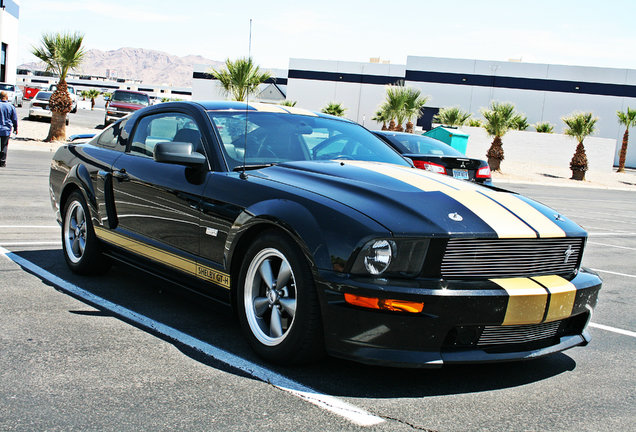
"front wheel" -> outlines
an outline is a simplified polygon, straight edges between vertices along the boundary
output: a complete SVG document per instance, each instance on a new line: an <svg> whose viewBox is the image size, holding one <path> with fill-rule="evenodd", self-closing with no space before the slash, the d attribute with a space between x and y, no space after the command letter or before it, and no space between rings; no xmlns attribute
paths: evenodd
<svg viewBox="0 0 636 432"><path fill-rule="evenodd" d="M74 191L67 200L64 207L62 233L62 243L64 255L67 263L69 267L73 272L81 274L95 274L105 272L109 267L110 262L101 252L99 243L94 231L89 211L83 196L79 191Z"/></svg>
<svg viewBox="0 0 636 432"><path fill-rule="evenodd" d="M318 359L323 355L324 347L319 307L316 290L308 263L296 244L286 237L274 232L266 232L260 236L247 251L241 270L237 295L238 313L242 329L252 347L259 355L267 360L282 364L292 364L303 363Z"/></svg>

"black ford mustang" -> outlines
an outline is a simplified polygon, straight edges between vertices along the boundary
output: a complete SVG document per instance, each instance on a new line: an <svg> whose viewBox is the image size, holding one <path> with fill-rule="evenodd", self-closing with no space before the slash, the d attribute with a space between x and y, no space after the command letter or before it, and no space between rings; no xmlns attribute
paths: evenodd
<svg viewBox="0 0 636 432"><path fill-rule="evenodd" d="M417 170L376 136L355 123L295 108L233 102L176 102L147 107L117 122L87 143L61 146L53 158L50 176L51 199L61 225L64 255L72 271L85 274L104 271L115 258L234 306L249 344L265 359L281 363L296 363L316 359L323 352L368 363L422 367L456 363L529 359L588 343L587 326L602 283L597 275L580 266L587 233L559 213L519 195Z"/></svg>

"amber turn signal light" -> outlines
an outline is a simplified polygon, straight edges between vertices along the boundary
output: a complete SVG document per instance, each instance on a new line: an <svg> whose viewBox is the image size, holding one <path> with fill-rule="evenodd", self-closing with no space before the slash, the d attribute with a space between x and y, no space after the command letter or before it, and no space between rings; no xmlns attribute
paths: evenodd
<svg viewBox="0 0 636 432"><path fill-rule="evenodd" d="M425 303L414 302L402 300L390 299L383 299L371 297L358 296L353 294L345 293L344 296L346 302L352 305L372 309L393 311L414 313L418 313L422 312Z"/></svg>

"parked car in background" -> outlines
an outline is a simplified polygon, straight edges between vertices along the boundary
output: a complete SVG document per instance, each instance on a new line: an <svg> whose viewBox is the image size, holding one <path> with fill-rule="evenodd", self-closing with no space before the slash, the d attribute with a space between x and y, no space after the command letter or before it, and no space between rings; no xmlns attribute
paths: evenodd
<svg viewBox="0 0 636 432"><path fill-rule="evenodd" d="M78 102L78 98L79 98L74 87L70 85L67 85L67 89L70 97L72 101L72 106L71 113L75 113L77 112ZM49 92L55 92L57 88L57 85L53 84L51 84L48 89Z"/></svg>
<svg viewBox="0 0 636 432"><path fill-rule="evenodd" d="M41 88L33 86L34 85L28 85L30 86L25 86L24 89L23 99L28 101L32 100L35 96L41 89Z"/></svg>
<svg viewBox="0 0 636 432"><path fill-rule="evenodd" d="M284 364L316 360L322 352L367 363L396 366L439 367L443 364L527 360L589 343L587 327L601 287L600 277L580 265L588 233L563 215L520 195L418 170L376 136L352 121L297 108L258 103L218 102L169 102L143 108L113 124L85 144L68 143L57 149L50 167L50 197L61 231L63 254L70 270L82 274L104 272L112 260L123 262L234 306L245 337L254 350L265 359Z"/></svg>
<svg viewBox="0 0 636 432"><path fill-rule="evenodd" d="M5 91L8 96L8 101L12 103L15 107L21 107L23 104L23 93L21 89L17 85L6 83L0 83L0 91Z"/></svg>
<svg viewBox="0 0 636 432"><path fill-rule="evenodd" d="M141 92L126 90L115 90L107 105L105 115L104 124L105 126L127 115L144 107L151 105L148 94Z"/></svg>
<svg viewBox="0 0 636 432"><path fill-rule="evenodd" d="M49 91L39 91L32 100L30 105L28 119L32 120L45 118L50 120L52 116L52 113L49 106L49 101L53 93ZM69 120L68 115L66 119L66 124L69 125Z"/></svg>
<svg viewBox="0 0 636 432"><path fill-rule="evenodd" d="M491 184L491 172L486 160L469 158L445 143L436 139L420 135L390 131L372 131L375 135L379 137L404 156L410 158L416 167L437 173L451 176L458 179L473 181L479 183Z"/></svg>

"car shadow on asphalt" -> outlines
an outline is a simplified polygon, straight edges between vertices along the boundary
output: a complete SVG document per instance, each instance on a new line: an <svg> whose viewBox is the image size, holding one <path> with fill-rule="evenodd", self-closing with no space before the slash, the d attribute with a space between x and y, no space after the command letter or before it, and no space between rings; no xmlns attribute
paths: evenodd
<svg viewBox="0 0 636 432"><path fill-rule="evenodd" d="M560 353L531 361L490 364L446 366L440 369L424 369L394 368L364 365L327 356L312 364L293 367L282 367L265 363L253 353L241 333L239 324L230 308L186 291L162 279L146 274L126 265L116 264L104 275L90 277L73 274L66 265L61 249L48 250L26 250L13 253L58 277L90 293L235 355L285 376L317 391L331 395L361 398L422 397L480 392L516 387L548 379L575 369L577 363L566 354ZM96 308L94 312L68 310L72 314L80 313L94 317L114 316L140 329L172 344L190 358L214 368L253 379L249 374L205 354L153 330L94 304L65 290L39 275L24 269L41 279L43 283Z"/></svg>

